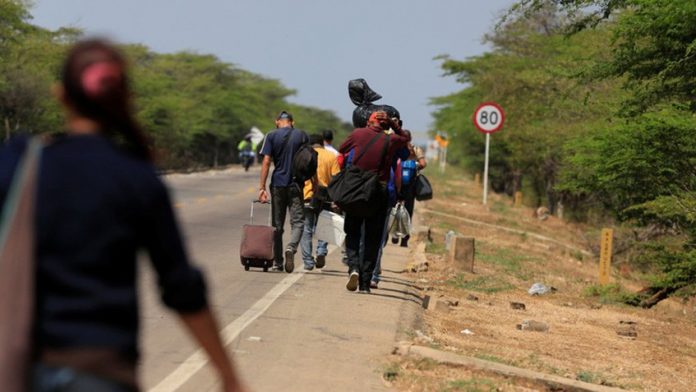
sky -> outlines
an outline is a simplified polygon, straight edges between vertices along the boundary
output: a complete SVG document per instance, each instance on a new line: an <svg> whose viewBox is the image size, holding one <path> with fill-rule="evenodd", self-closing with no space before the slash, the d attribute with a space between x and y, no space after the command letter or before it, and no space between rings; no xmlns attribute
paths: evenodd
<svg viewBox="0 0 696 392"><path fill-rule="evenodd" d="M345 121L350 121L354 107L348 96L347 85L349 80L362 77L383 97L378 103L393 105L400 111L404 126L422 137L433 125L432 113L436 108L428 104L430 98L449 94L464 88L451 77L443 77L439 62L433 58L446 53L456 60L483 54L488 49L481 38L492 29L497 19L514 1L509 0L123 0L34 0L33 24L52 29L67 26L83 28L88 35L104 36L119 42L144 44L158 52L190 51L215 55L224 61L280 81L298 92L289 101L333 111ZM258 124L262 129L271 126L273 118L266 124ZM302 119L296 118L296 126L302 128Z"/></svg>

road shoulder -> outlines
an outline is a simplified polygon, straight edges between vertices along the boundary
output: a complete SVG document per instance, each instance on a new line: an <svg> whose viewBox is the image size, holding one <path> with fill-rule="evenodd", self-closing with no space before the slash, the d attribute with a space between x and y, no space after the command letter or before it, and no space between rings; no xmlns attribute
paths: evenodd
<svg viewBox="0 0 696 392"><path fill-rule="evenodd" d="M412 250L389 244L385 250L383 261L383 280L378 288L369 295L346 291L345 285L347 278L346 267L340 262L341 252L336 251L329 255L325 269L308 272L295 271L304 275L280 296L267 311L247 327L227 348L233 353L242 375L251 391L352 391L356 390L377 391L390 390L381 378L386 360L396 342L409 334L421 308L421 302L411 278L404 270L411 259ZM191 378L179 391L217 390L216 379L208 367Z"/></svg>

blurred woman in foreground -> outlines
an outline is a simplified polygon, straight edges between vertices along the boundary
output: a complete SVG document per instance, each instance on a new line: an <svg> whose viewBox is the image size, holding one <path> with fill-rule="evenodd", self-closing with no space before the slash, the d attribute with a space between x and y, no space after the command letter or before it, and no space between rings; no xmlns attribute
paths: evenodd
<svg viewBox="0 0 696 392"><path fill-rule="evenodd" d="M138 391L136 364L138 360L138 309L136 252L142 248L147 250L157 275L162 300L165 305L177 312L186 327L205 350L222 380L224 391L241 391L241 386L220 339L215 321L208 307L205 283L201 273L189 263L171 206L168 192L156 173L146 138L133 117L125 60L115 48L103 41L91 40L76 44L68 54L56 94L65 111L66 119L65 135L53 139L43 150L38 177L38 189L36 197L35 255L36 269L34 333L35 364L31 375L32 391ZM0 202L4 203L15 168L27 145L27 139L11 142L0 154Z"/></svg>

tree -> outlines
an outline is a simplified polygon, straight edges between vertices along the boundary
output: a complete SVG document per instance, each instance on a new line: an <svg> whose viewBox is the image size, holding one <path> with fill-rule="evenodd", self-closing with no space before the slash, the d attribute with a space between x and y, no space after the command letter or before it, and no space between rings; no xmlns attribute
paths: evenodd
<svg viewBox="0 0 696 392"><path fill-rule="evenodd" d="M221 61L216 56L187 52L159 54L142 45L122 45L123 49L131 63L131 72L138 118L151 136L161 166L167 168L180 168L194 166L216 166L237 160L236 146L253 125L269 129L278 111L291 108L302 125L316 129L329 128L344 130L349 126L329 111L290 103L287 99L296 93L277 80L270 79ZM61 128L62 118L58 104L51 94L51 85L59 79L61 63L68 47L82 36L81 30L67 28L51 31L32 25L26 2L18 0L0 0L0 116L7 140L16 130L26 130L34 133L53 132Z"/></svg>
<svg viewBox="0 0 696 392"><path fill-rule="evenodd" d="M648 307L675 290L696 291L696 136L696 77L694 53L696 46L696 27L691 23L696 17L696 1L642 0L523 0L518 3L508 15L520 12L525 15L537 8L553 4L568 12L574 22L567 25L566 32L575 35L589 27L601 30L610 27L613 39L609 58L600 58L587 72L596 80L624 79L621 118L618 125L607 125L584 137L577 138L568 144L566 163L560 188L572 193L599 199L606 209L622 220L627 220L642 226L657 228L660 236L643 247L643 258L651 258L661 265L663 272L650 292L655 295L643 302Z"/></svg>
<svg viewBox="0 0 696 392"><path fill-rule="evenodd" d="M492 52L462 61L454 60L446 56L440 58L445 75L455 75L458 82L468 85L462 92L432 100L439 108L435 115L437 129L446 130L451 134L453 158L464 159L469 167L478 171L483 165L483 138L472 126L470 117L479 102L491 100L501 103L506 110L507 117L505 129L494 136L494 147L491 152L491 182L494 190L511 194L523 187L536 196L538 204L547 204L552 211L564 195L556 192L555 187L562 160L561 149L566 140L586 132L609 117L607 110L618 106L616 82L591 80L582 77L584 71L602 52L609 42L610 34L606 31L586 31L571 37L564 35L562 27L567 19L552 7L541 11L531 20L524 18L510 20L485 38L493 47Z"/></svg>
<svg viewBox="0 0 696 392"><path fill-rule="evenodd" d="M0 4L0 45L3 55L0 59L0 115L4 124L5 140L11 136L11 132L21 129L33 132L56 128L59 123L58 108L50 93L50 86L56 79L61 58L64 54L65 45L72 42L81 33L77 29L60 29L56 31L50 31L29 25L26 21L29 16L21 2L7 1Z"/></svg>

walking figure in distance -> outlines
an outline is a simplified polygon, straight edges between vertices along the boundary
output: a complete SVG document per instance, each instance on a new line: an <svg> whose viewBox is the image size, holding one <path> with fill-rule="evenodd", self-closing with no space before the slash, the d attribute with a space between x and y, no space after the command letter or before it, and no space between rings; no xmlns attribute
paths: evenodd
<svg viewBox="0 0 696 392"><path fill-rule="evenodd" d="M305 270L312 270L315 266L322 269L325 265L326 257L328 253L328 242L318 238L316 252L316 261L312 254L312 243L319 215L325 209L330 209L331 205L328 194L327 189L328 184L333 176L337 174L340 170L336 156L324 148L322 134L310 135L310 142L318 155L317 162L316 184L311 180L307 180L304 187L304 212L305 216L304 227L301 243L302 254Z"/></svg>
<svg viewBox="0 0 696 392"><path fill-rule="evenodd" d="M299 129L295 129L293 117L289 112L282 111L275 120L276 129L266 135L261 153L264 157L262 164L258 200L265 203L270 199L272 207L272 224L275 230L274 254L275 258L273 270L280 271L284 270L290 274L294 269L294 257L303 233L304 218L302 188L303 184L298 183L292 175L292 164L295 155L300 146L309 142L308 138L305 132ZM291 234L290 239L283 254L283 238L285 219L288 211L290 212ZM266 183L272 161L274 168L271 178L270 195L266 187Z"/></svg>
<svg viewBox="0 0 696 392"><path fill-rule="evenodd" d="M355 158L352 164L365 171L376 172L379 177L381 189L381 194L374 212L366 216L359 216L355 214L346 213L344 230L346 234L346 251L349 268L349 279L345 287L351 291L359 290L364 293L369 293L372 275L376 265L379 251L383 243L384 224L389 207L386 186L389 178L391 166L397 151L406 145L411 139L401 132L399 119L390 119L384 111L378 111L371 114L368 120L367 127L355 129L339 148L339 152L345 156L352 154ZM385 134L390 129L394 129L393 133ZM377 137L378 142L372 142ZM375 143L367 148L371 142Z"/></svg>

